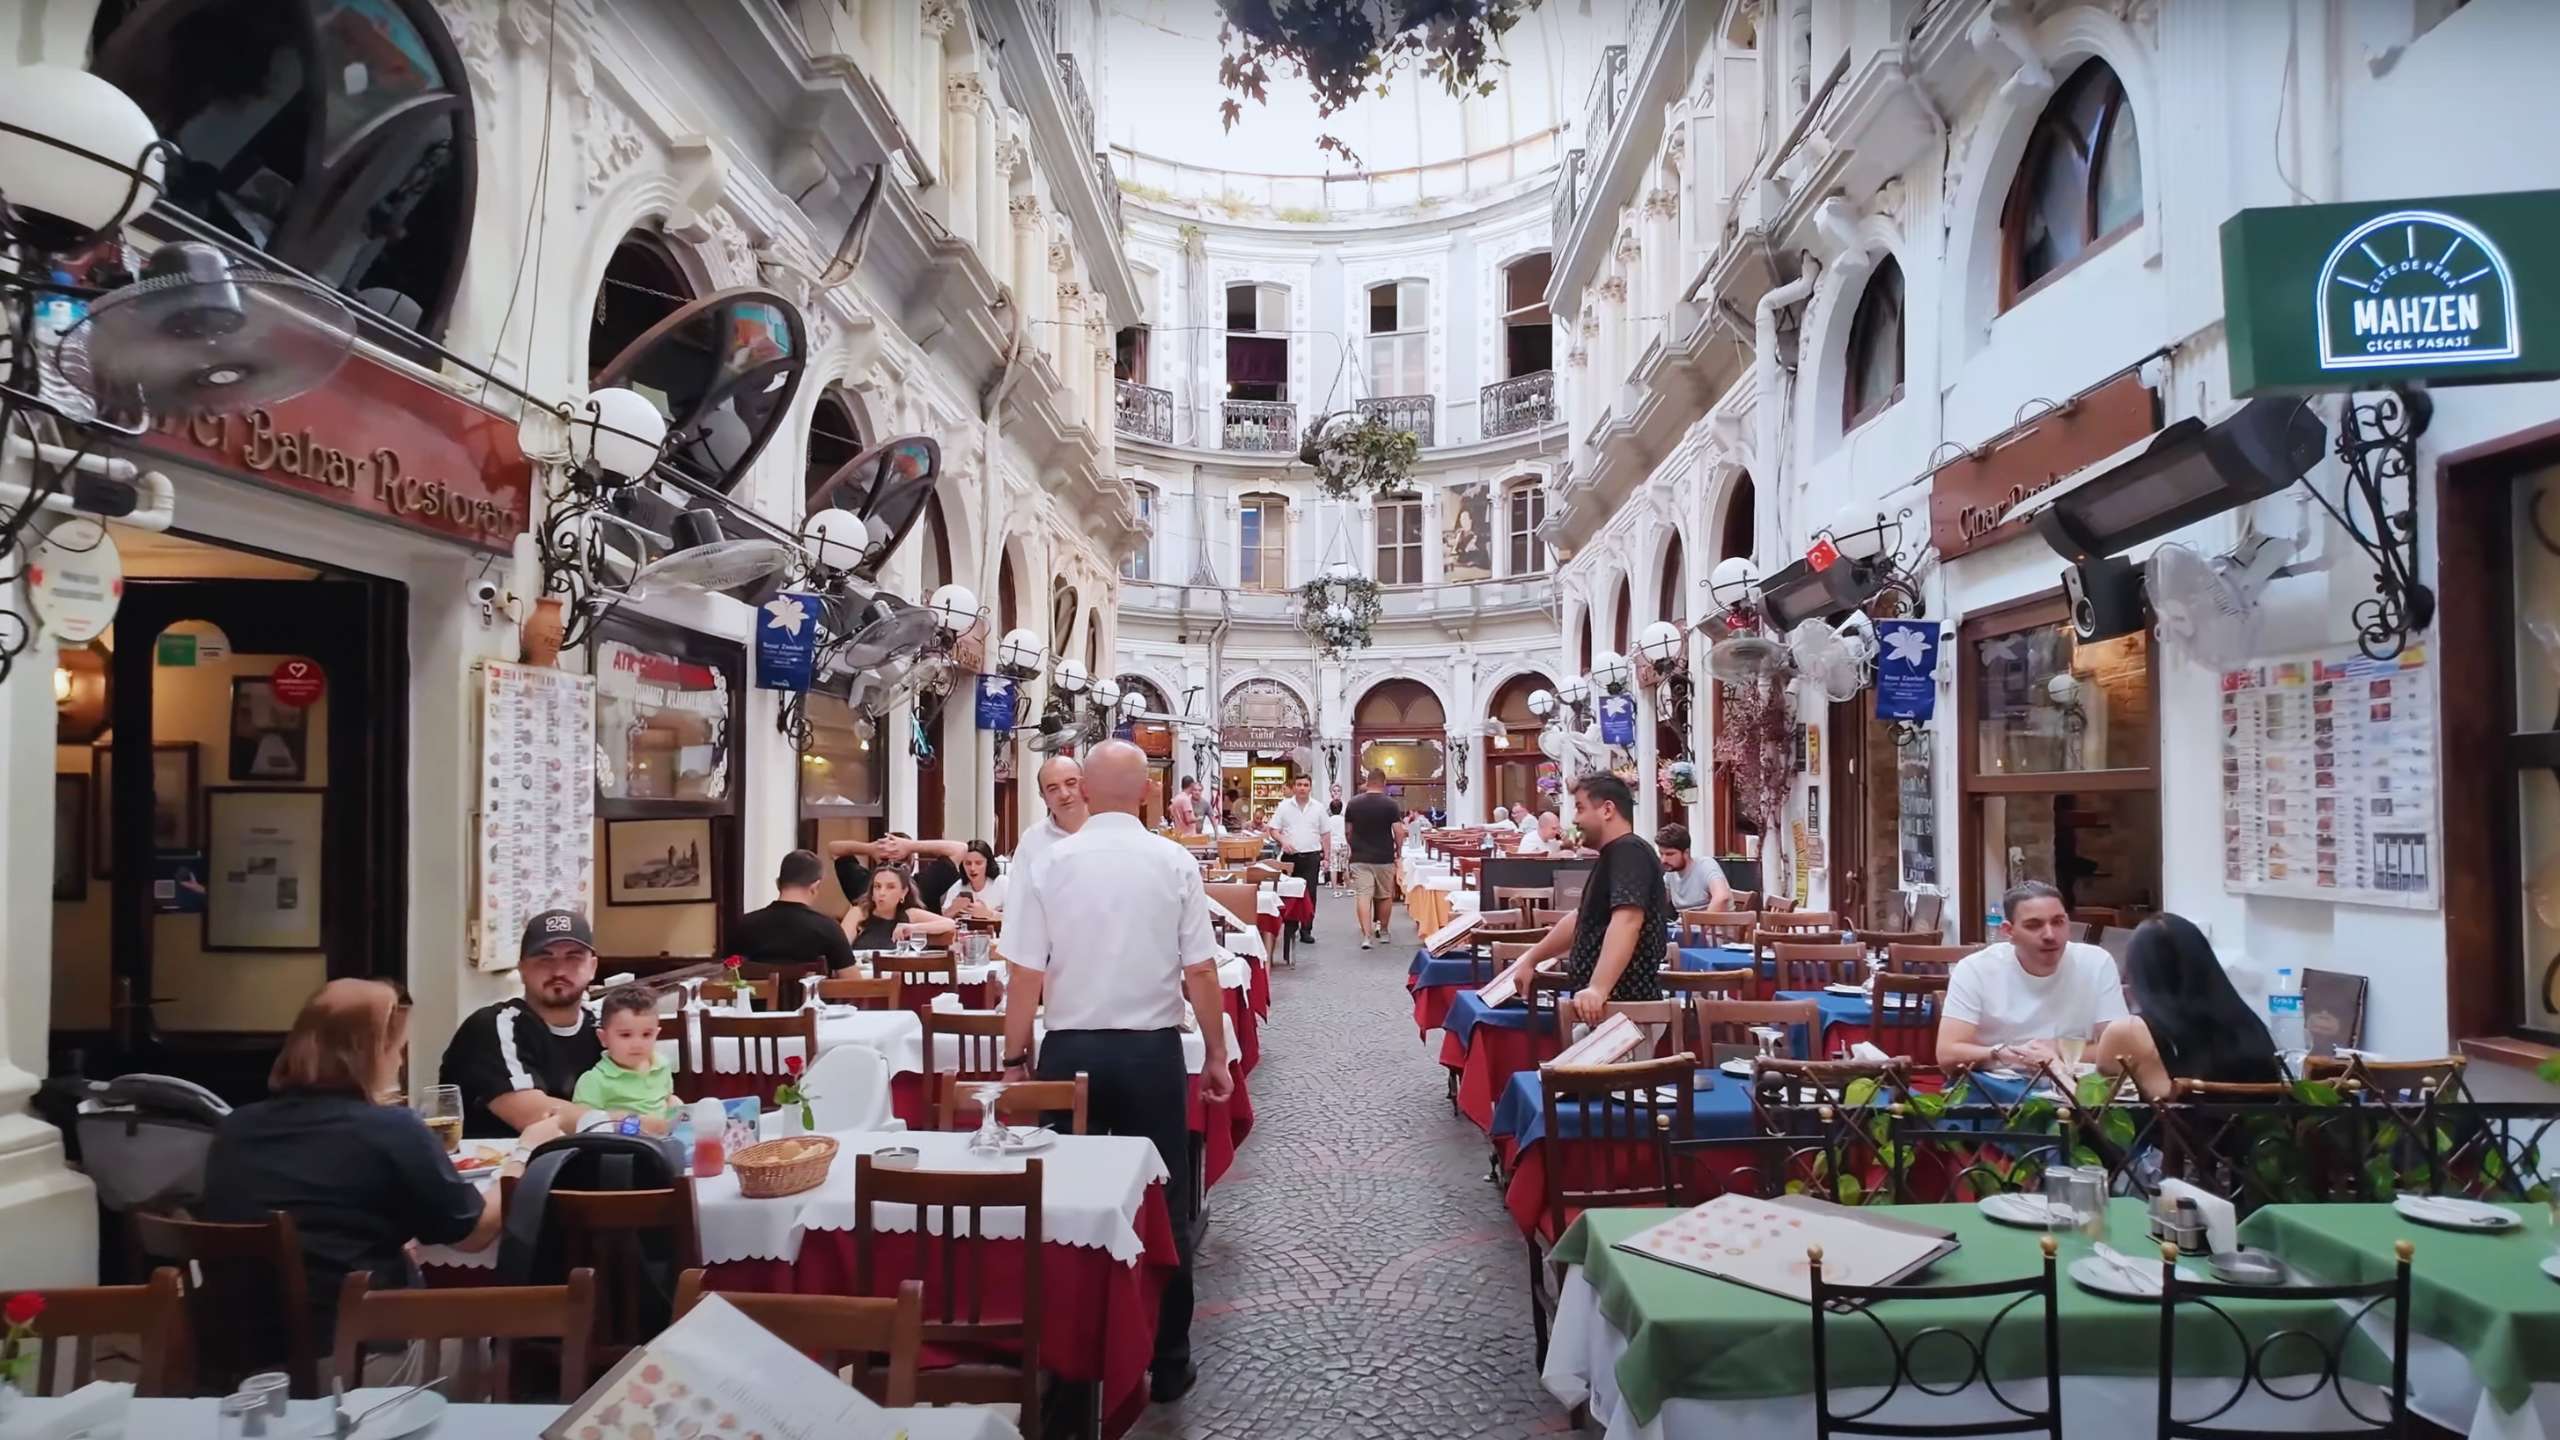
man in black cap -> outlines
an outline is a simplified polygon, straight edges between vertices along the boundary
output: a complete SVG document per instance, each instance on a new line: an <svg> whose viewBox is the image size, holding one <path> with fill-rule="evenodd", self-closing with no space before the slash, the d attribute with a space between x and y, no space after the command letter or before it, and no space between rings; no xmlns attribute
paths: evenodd
<svg viewBox="0 0 2560 1440"><path fill-rule="evenodd" d="M591 928L583 914L557 908L537 914L527 923L519 952L523 997L489 1005L462 1020L442 1058L440 1080L461 1090L466 1136L506 1136L554 1115L572 1127L581 1108L570 1098L579 1077L596 1065L603 1052L596 1025L583 1000L598 967Z"/></svg>

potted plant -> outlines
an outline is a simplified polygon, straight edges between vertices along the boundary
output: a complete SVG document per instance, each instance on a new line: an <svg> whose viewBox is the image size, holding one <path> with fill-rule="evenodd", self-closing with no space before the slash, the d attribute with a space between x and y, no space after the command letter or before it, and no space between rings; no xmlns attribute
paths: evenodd
<svg viewBox="0 0 2560 1440"><path fill-rule="evenodd" d="M1301 627L1328 658L1338 659L1353 650L1369 646L1373 629L1383 613L1382 589L1374 580L1348 572L1348 567L1340 567L1303 585L1299 593Z"/></svg>
<svg viewBox="0 0 2560 1440"><path fill-rule="evenodd" d="M1335 417L1323 417L1311 426L1302 442L1299 459L1314 470L1319 489L1329 497L1347 499L1399 488L1406 484L1420 455L1419 437L1373 417L1340 424Z"/></svg>
<svg viewBox="0 0 2560 1440"><path fill-rule="evenodd" d="M774 1102L783 1115L795 1116L801 1133L814 1131L813 1096L804 1083L805 1059L798 1055L783 1058L782 1065L786 1077L774 1092Z"/></svg>

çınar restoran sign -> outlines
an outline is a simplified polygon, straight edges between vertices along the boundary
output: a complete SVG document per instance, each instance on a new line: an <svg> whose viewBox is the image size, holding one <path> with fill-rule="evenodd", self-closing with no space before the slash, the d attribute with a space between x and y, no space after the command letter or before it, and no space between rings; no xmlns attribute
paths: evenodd
<svg viewBox="0 0 2560 1440"><path fill-rule="evenodd" d="M2560 264L2552 260L2552 237L2560 231L2560 192L2543 191L2243 210L2224 223L2221 234L2232 388L2241 397L2409 384L2447 385L2560 378Z"/></svg>

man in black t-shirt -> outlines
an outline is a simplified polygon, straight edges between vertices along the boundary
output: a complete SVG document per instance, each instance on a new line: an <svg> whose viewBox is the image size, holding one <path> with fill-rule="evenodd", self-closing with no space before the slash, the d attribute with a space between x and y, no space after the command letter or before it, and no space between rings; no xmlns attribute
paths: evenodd
<svg viewBox="0 0 2560 1440"><path fill-rule="evenodd" d="M1360 928L1362 949L1372 949L1373 939L1386 939L1395 885L1395 852L1404 832L1398 805L1384 793L1385 779L1383 770L1371 769L1365 774L1363 792L1347 804L1345 814L1354 910Z"/></svg>
<svg viewBox="0 0 2560 1440"><path fill-rule="evenodd" d="M752 979L780 978L790 983L808 975L830 975L856 963L840 923L812 908L813 891L825 873L819 857L810 850L795 850L785 855L776 877L777 897L772 904L742 916L730 935L728 950L743 959L742 973ZM797 992L777 997L787 1007L799 1001Z"/></svg>
<svg viewBox="0 0 2560 1440"><path fill-rule="evenodd" d="M602 1057L595 1021L583 1003L597 966L592 931L584 915L564 909L538 913L527 924L519 951L523 997L487 1006L465 1018L447 1045L440 1068L440 1081L460 1087L466 1136L506 1136L554 1115L571 1129L581 1108L571 1098L577 1080Z"/></svg>
<svg viewBox="0 0 2560 1440"><path fill-rule="evenodd" d="M1669 928L1676 920L1656 852L1632 831L1633 795L1623 779L1599 772L1577 780L1573 787L1576 823L1586 844L1597 843L1599 852L1577 910L1561 919L1514 964L1513 981L1525 992L1534 966L1560 953L1567 955L1565 973L1575 988L1571 1009L1584 1024L1598 1023L1610 1002L1661 999L1658 977Z"/></svg>

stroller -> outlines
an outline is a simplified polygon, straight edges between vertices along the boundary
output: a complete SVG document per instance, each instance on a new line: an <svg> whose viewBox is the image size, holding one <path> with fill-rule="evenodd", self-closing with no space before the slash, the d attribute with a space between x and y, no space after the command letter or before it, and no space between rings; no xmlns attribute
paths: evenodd
<svg viewBox="0 0 2560 1440"><path fill-rule="evenodd" d="M150 1074L130 1074L104 1081L75 1076L54 1077L43 1083L52 1108L71 1112L70 1137L74 1155L95 1186L101 1207L116 1215L140 1211L163 1212L193 1205L201 1198L207 1156L217 1127L232 1107L208 1090L182 1078Z"/></svg>

